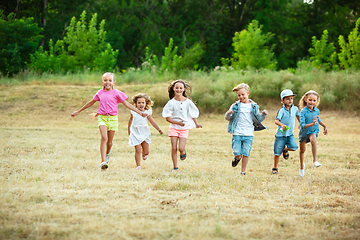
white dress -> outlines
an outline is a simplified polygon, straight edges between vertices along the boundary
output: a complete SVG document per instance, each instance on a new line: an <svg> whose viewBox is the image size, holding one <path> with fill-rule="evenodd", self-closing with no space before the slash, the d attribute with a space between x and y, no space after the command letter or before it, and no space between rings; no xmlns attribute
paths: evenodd
<svg viewBox="0 0 360 240"><path fill-rule="evenodd" d="M134 146L139 145L144 141L150 145L151 141L151 134L150 129L148 125L148 119L147 117L143 117L137 113L131 110L132 117L133 117L131 126L130 127L129 144L130 146ZM153 114L151 109L150 109L148 110L143 111L149 115Z"/></svg>
<svg viewBox="0 0 360 240"><path fill-rule="evenodd" d="M185 125L186 126L182 126L175 124L170 123L170 128L174 128L180 130L191 129L197 126L195 124L192 118L198 118L199 114L199 111L195 104L189 99L187 98L183 101L178 101L173 98L173 99L169 100L163 109L162 116L165 118L170 117L175 120L178 121L183 121Z"/></svg>

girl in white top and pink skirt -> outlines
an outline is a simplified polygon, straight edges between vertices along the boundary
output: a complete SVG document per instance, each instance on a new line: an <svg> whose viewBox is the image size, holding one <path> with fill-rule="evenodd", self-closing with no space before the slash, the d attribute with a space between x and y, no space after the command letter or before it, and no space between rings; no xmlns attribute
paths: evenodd
<svg viewBox="0 0 360 240"><path fill-rule="evenodd" d="M188 136L189 130L195 127L198 128L202 128L202 125L198 124L197 119L199 115L199 111L195 104L186 96L191 89L191 85L180 79L171 83L168 87L169 97L170 99L167 103L163 109L162 115L170 124L168 135L170 137L172 150L171 153L173 164L173 168L176 172L178 170L177 159L177 150L179 150L181 160L185 160L187 156L185 148Z"/></svg>

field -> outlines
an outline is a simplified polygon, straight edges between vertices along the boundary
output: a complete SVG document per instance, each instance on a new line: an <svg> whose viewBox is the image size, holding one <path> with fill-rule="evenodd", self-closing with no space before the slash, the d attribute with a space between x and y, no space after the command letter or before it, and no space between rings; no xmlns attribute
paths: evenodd
<svg viewBox="0 0 360 240"><path fill-rule="evenodd" d="M299 167L298 152L291 152L288 160L280 159L279 175L270 175L273 162L273 145L275 129L274 118L279 106L262 104L269 110L269 117L263 122L270 130L255 133L254 141L246 177L240 176L240 167L232 168L231 135L226 132L227 122L222 115L202 114L198 120L204 128L191 130L187 146L188 158L179 164L179 172L171 172L170 141L166 135L168 124L161 116L161 109L155 109L153 117L166 134L161 137L153 127L149 159L142 162L143 170L135 170L134 149L128 145L127 130L128 112L123 106L119 107L119 130L116 134L109 169L102 172L97 166L100 162L99 149L100 137L96 120L91 115L97 111L98 104L83 112L75 118L71 118L70 114L92 98L99 86L37 85L30 84L15 86L0 86L1 108L0 189L0 239L230 239L360 239L360 152L359 148L360 132L360 118L348 112L322 111L320 118L328 125L329 136L321 134L318 140L318 159L322 166L315 169L312 165L312 157L309 144L305 156L305 177L301 178L298 174ZM132 86L122 86L128 97L138 90Z"/></svg>

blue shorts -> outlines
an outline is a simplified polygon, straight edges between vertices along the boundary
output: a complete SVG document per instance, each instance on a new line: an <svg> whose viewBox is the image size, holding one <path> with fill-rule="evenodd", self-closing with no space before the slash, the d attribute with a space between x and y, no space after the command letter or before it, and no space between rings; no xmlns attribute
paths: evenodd
<svg viewBox="0 0 360 240"><path fill-rule="evenodd" d="M250 154L252 146L253 140L253 136L247 136L233 135L232 142L232 147L234 156L238 156L241 155L245 156L250 157Z"/></svg>
<svg viewBox="0 0 360 240"><path fill-rule="evenodd" d="M276 156L280 156L282 153L285 147L285 144L289 149L293 150L297 150L298 148L294 135L290 135L292 136L284 137L275 137L274 148L274 155Z"/></svg>

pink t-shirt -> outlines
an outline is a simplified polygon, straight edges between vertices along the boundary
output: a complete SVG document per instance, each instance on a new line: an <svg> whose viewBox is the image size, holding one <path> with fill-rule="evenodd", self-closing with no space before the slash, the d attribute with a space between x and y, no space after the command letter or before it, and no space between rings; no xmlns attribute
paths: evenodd
<svg viewBox="0 0 360 240"><path fill-rule="evenodd" d="M100 101L100 103L99 108L97 114L104 115L111 115L113 116L118 114L117 110L118 104L123 102L123 101L127 100L128 97L122 92L116 89L115 89L108 91L101 89L94 95L93 99L96 101Z"/></svg>

